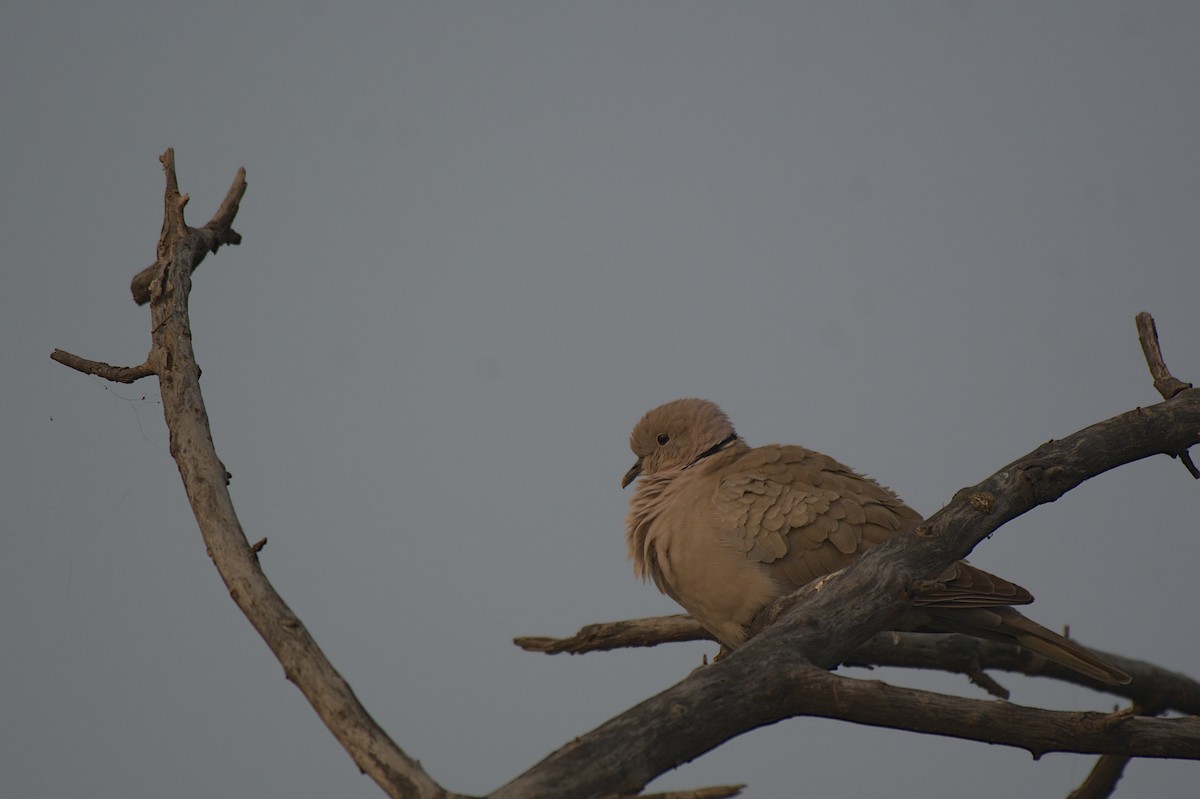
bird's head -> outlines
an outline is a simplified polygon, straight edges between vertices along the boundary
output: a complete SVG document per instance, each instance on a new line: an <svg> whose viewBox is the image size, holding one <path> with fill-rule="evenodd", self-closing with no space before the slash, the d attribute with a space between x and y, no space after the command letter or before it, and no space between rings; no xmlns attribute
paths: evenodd
<svg viewBox="0 0 1200 799"><path fill-rule="evenodd" d="M637 459L636 463L622 478L622 487L626 487L640 475L651 476L669 471L687 468L702 458L715 452L738 437L727 415L715 403L703 399L689 398L676 400L660 406L646 413L633 429L630 438L630 446Z"/></svg>

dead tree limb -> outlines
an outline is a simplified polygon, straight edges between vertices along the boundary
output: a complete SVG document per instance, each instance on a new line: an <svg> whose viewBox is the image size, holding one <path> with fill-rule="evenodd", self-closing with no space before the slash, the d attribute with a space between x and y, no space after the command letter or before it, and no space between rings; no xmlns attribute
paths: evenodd
<svg viewBox="0 0 1200 799"><path fill-rule="evenodd" d="M1117 783L1123 775L1125 768L1132 758L1125 755L1104 755L1099 758L1088 776L1080 786L1068 795L1068 799L1104 799L1112 795Z"/></svg>
<svg viewBox="0 0 1200 799"><path fill-rule="evenodd" d="M1114 793L1117 784L1124 774L1124 770L1132 758L1126 754L1106 754L1098 758L1087 778L1073 791L1068 795L1068 799L1106 799ZM1128 712L1145 716L1159 715L1164 708L1143 705L1136 702Z"/></svg>
<svg viewBox="0 0 1200 799"><path fill-rule="evenodd" d="M1155 322L1150 313L1142 311L1138 313L1135 319L1139 335L1139 340L1156 388L1165 401L1184 390L1192 388L1191 384L1175 378L1166 365L1162 353Z"/></svg>
<svg viewBox="0 0 1200 799"><path fill-rule="evenodd" d="M247 186L245 168L239 168L231 187L211 220L201 228L184 228L190 245L179 253L188 259L182 266L191 274L209 253L214 253L223 245L236 245L241 243L242 236L231 228ZM131 281L131 293L136 304L143 305L151 300L151 285L162 271L162 240L161 238L158 257L155 262L138 273ZM182 203L186 204L188 196L182 195ZM174 179L173 171L168 177L168 182ZM166 235L166 219L162 233ZM173 190L178 191L177 184Z"/></svg>
<svg viewBox="0 0 1200 799"><path fill-rule="evenodd" d="M1192 384L1175 378L1166 366L1161 350L1154 318L1147 312L1139 312L1136 317L1139 339L1156 389L1164 399L1168 400L1182 391L1192 388ZM1194 479L1200 479L1200 471L1194 463L1188 450L1170 454L1178 458Z"/></svg>
<svg viewBox="0 0 1200 799"><path fill-rule="evenodd" d="M635 792L639 783L716 746L736 734L796 716L816 716L1023 748L1037 756L1054 751L1200 759L1200 718L1152 719L1125 714L1051 711L1023 707L1005 702L975 700L892 686L885 683L841 677L779 652L778 648L749 643L720 662L696 671L690 677L576 740L491 796L496 797L558 796L601 796L616 779L618 791ZM573 764L578 777L558 770L559 764ZM662 765L666 758L673 758L671 767Z"/></svg>
<svg viewBox="0 0 1200 799"><path fill-rule="evenodd" d="M586 625L570 637L558 639L549 637L531 636L514 638L514 644L527 651L551 654L580 654L624 648L656 646L665 643L715 639L688 614L678 614L669 616L644 618Z"/></svg>
<svg viewBox="0 0 1200 799"><path fill-rule="evenodd" d="M209 553L231 595L280 662L287 678L301 690L316 712L363 772L369 775L394 799L447 799L454 796L431 779L418 762L400 750L370 716L298 618L276 592L261 569L256 552L243 533L227 489L228 475L216 453L199 384L200 371L193 353L188 304L192 271L205 255L223 243L237 243L241 238L229 228L245 188L245 171L241 168L221 208L207 227L198 230L187 227L183 211L188 199L178 191L173 151L169 148L161 158L166 175L164 222L148 290L151 307L152 348L146 365L126 370L76 358L65 352L55 359L88 373L116 379L134 373L158 375L171 450ZM136 299L138 282L146 273L145 269L133 283Z"/></svg>
<svg viewBox="0 0 1200 799"><path fill-rule="evenodd" d="M638 799L727 799L740 795L746 785L729 785L727 786L713 786L705 788L652 794L637 794ZM624 796L619 799L633 799L633 796Z"/></svg>
<svg viewBox="0 0 1200 799"><path fill-rule="evenodd" d="M113 382L129 384L154 374L154 367L148 360L137 366L131 367L120 367L101 362L89 360L60 349L55 349L51 354L52 359L79 372L103 378Z"/></svg>
<svg viewBox="0 0 1200 799"><path fill-rule="evenodd" d="M892 667L942 671L962 674L974 680L978 671L997 670L1050 678L1095 689L1146 705L1155 704L1159 710L1200 715L1200 681L1147 662L1095 649L1100 656L1133 676L1133 682L1123 686L1102 685L1076 672L1014 645L956 634L883 631L870 637L849 655L841 665L860 668ZM696 640L714 640L710 634L687 614L586 625L574 635L565 638L525 637L514 639L516 645L530 652L577 654ZM994 695L1007 699L1007 692L998 692L995 686L981 686Z"/></svg>

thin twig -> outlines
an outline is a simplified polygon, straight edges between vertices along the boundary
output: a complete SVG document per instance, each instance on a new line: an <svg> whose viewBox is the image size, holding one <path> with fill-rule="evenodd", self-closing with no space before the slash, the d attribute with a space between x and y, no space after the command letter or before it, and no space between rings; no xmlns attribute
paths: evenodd
<svg viewBox="0 0 1200 799"><path fill-rule="evenodd" d="M1068 799L1106 799L1111 796L1123 774L1125 768L1131 758L1125 755L1110 755L1101 755L1086 779L1074 790L1068 795Z"/></svg>
<svg viewBox="0 0 1200 799"><path fill-rule="evenodd" d="M1156 389L1164 399L1168 400L1185 390L1192 388L1192 384L1184 382L1173 376L1165 363L1161 350L1155 322L1151 314L1143 311L1138 313L1135 318L1140 343ZM1200 479L1200 471L1192 460L1189 449L1185 448L1181 452L1171 453L1173 457L1177 457L1185 468L1194 479Z"/></svg>
<svg viewBox="0 0 1200 799"><path fill-rule="evenodd" d="M968 667L965 673L971 683L981 688L991 695L1003 700L1009 700L1011 695L1008 689L1004 688L1001 684L989 675L977 664Z"/></svg>
<svg viewBox="0 0 1200 799"><path fill-rule="evenodd" d="M103 378L111 381L129 384L155 373L154 369L149 360L136 366L128 367L115 366L97 361L89 360L60 349L55 349L50 357L57 362L83 373Z"/></svg>
<svg viewBox="0 0 1200 799"><path fill-rule="evenodd" d="M1133 676L1133 683L1123 686L1105 686L1022 648L999 641L989 641L963 635L884 631L868 639L843 661L842 666L859 668L886 667L937 670L971 676L986 669L1049 678L1102 690L1138 703L1152 703L1168 696L1171 701L1161 709L1200 715L1200 681L1143 661L1108 652L1096 653ZM586 625L574 635L565 638L525 637L514 639L514 643L527 651L553 654L562 653L577 654L695 640L712 640L711 635L688 615L674 615ZM987 684L986 678L977 684L997 697L1003 686Z"/></svg>
<svg viewBox="0 0 1200 799"><path fill-rule="evenodd" d="M1068 799L1106 799L1114 793L1117 784L1122 777L1125 768L1131 759L1128 755L1116 754L1107 754L1099 757L1088 776L1081 785L1068 795ZM1157 704L1145 704L1136 702L1124 712L1130 715L1155 716L1162 712L1162 706Z"/></svg>
<svg viewBox="0 0 1200 799"><path fill-rule="evenodd" d="M1166 365L1162 354L1155 323L1151 314L1143 311L1138 313L1135 318L1140 343L1156 388L1164 399L1169 400L1183 390L1192 388L1192 384L1180 380L1174 377Z"/></svg>
<svg viewBox="0 0 1200 799"><path fill-rule="evenodd" d="M554 654L564 653L575 654L624 648L656 646L663 643L699 640L713 640L711 634L702 627L689 615L682 614L662 617L655 617L590 624L583 627L575 634L566 638L536 637L520 637L512 639L515 645L527 651Z"/></svg>
<svg viewBox="0 0 1200 799"><path fill-rule="evenodd" d="M628 795L620 799L727 799L738 796L747 785L741 784L737 785L713 786L696 789L649 794Z"/></svg>

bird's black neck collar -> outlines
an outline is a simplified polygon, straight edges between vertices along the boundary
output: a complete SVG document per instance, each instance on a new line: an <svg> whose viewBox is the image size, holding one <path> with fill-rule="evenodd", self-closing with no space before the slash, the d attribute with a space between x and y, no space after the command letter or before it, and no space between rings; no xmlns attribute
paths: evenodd
<svg viewBox="0 0 1200 799"><path fill-rule="evenodd" d="M721 451L738 438L737 432L731 432L728 436L701 453L685 468L689 468L704 459Z"/></svg>

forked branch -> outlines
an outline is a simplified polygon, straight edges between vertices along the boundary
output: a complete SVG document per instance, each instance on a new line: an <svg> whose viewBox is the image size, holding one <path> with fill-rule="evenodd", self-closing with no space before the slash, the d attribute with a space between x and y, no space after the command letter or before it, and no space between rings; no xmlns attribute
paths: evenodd
<svg viewBox="0 0 1200 799"><path fill-rule="evenodd" d="M1200 682L1144 661L1096 650L1101 657L1134 677L1130 684L1119 686L1102 685L1074 671L1014 645L959 635L884 631L871 636L843 661L842 666L867 668L880 667L910 668L963 674L974 681L980 671L995 670L1050 678L1107 692L1147 706L1156 703L1158 710L1200 715ZM667 643L713 639L711 635L687 614L586 625L574 635L565 638L525 637L513 639L516 645L530 652L579 654L633 647L649 647ZM994 686L983 686L992 694L1007 700L1007 691L996 691Z"/></svg>
<svg viewBox="0 0 1200 799"><path fill-rule="evenodd" d="M184 228L189 241L186 255L188 262L183 266L190 272L194 271L209 253L214 253L223 245L236 245L241 243L242 236L231 228L247 186L245 168L239 168L234 180L217 211L209 222L201 228ZM134 301L139 305L144 305L151 300L151 284L162 272L161 249L160 256L155 262L138 273L131 281L131 291ZM173 160L173 151L169 149L163 158ZM168 182L172 181L173 165L168 171ZM178 193L177 183L167 188ZM182 195L181 202L186 205L187 195Z"/></svg>
<svg viewBox="0 0 1200 799"><path fill-rule="evenodd" d="M1136 317L1139 338L1155 387L1164 398L1168 400L1185 390L1192 388L1192 384L1180 380L1174 377L1166 365L1161 350L1154 318L1147 312L1139 312ZM1185 449L1171 455L1178 458L1194 479L1200 479L1200 471L1192 460L1189 450Z"/></svg>
<svg viewBox="0 0 1200 799"><path fill-rule="evenodd" d="M359 766L394 799L441 799L455 796L433 781L417 762L398 748L359 703L349 685L333 667L310 634L265 577L256 555L261 546L249 544L237 519L227 487L227 473L214 448L199 381L200 370L193 354L188 303L192 271L205 255L225 243L237 243L241 239L230 227L245 189L245 172L241 168L218 213L204 229L188 228L183 215L188 197L179 192L172 149L160 157L165 171L164 222L155 265L134 279L135 298L143 285L151 304L152 349L145 365L125 370L63 354L54 358L86 372L113 379L156 373L159 377L164 414L170 435L170 450L177 463L185 489L208 550L231 595L283 666L286 677L298 686L314 710Z"/></svg>
<svg viewBox="0 0 1200 799"><path fill-rule="evenodd" d="M131 367L114 366L103 362L89 360L60 349L55 349L50 356L53 360L82 373L99 377L115 382L129 384L155 373L149 360L139 365Z"/></svg>

